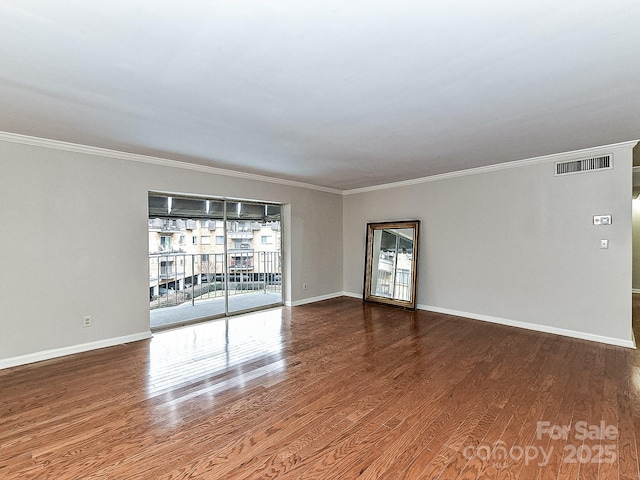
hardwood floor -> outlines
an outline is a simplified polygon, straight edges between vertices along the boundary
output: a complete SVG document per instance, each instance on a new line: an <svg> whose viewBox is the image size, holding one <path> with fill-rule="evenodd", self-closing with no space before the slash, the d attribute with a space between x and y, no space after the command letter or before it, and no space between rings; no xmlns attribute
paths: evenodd
<svg viewBox="0 0 640 480"><path fill-rule="evenodd" d="M0 479L13 479L321 479L638 479L638 434L640 427L640 355L637 351L438 314L367 305L347 297L294 308L283 308L156 334L153 339L0 371Z"/></svg>

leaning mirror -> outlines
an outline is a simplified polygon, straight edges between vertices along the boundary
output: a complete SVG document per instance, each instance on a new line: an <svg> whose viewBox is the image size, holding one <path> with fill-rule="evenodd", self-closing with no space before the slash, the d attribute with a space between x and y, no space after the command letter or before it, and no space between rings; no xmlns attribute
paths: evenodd
<svg viewBox="0 0 640 480"><path fill-rule="evenodd" d="M367 223L367 237L365 271L364 300L398 306L415 310L416 304L416 292L419 220L411 221L375 223Z"/></svg>

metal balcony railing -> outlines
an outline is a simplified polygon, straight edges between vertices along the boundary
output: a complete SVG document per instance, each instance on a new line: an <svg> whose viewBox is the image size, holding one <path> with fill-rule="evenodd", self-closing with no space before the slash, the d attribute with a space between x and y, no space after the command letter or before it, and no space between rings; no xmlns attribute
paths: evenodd
<svg viewBox="0 0 640 480"><path fill-rule="evenodd" d="M405 269L397 269L395 273L395 278L392 271L380 269L378 274L375 291L376 295L389 298L393 298L401 300L410 300L410 271Z"/></svg>
<svg viewBox="0 0 640 480"><path fill-rule="evenodd" d="M181 252L149 254L149 291L150 305L152 309L178 305L188 302L193 305L196 301L223 296L226 291L230 295L261 291L281 294L282 269L280 252L268 252L242 251L235 250L228 253L226 259L224 254L186 254Z"/></svg>

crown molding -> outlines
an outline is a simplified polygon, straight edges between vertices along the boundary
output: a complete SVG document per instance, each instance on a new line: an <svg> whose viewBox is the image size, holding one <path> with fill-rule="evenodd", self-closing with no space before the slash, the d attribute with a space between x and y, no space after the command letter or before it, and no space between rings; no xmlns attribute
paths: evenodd
<svg viewBox="0 0 640 480"><path fill-rule="evenodd" d="M279 178L202 165L184 162L175 160L108 149L24 135L0 131L0 141L65 151L113 159L124 160L195 171L212 174L283 185L320 191L339 195L344 192L339 189Z"/></svg>
<svg viewBox="0 0 640 480"><path fill-rule="evenodd" d="M630 141L607 145L553 154L515 161L496 164L423 177L402 181L341 191L343 195L350 195L395 188L420 184L454 178L491 172L527 166L542 163L574 160L580 157L589 156L621 148L632 148L637 145L640 140Z"/></svg>
<svg viewBox="0 0 640 480"><path fill-rule="evenodd" d="M103 148L0 131L0 141L15 143L113 159L117 159L213 174L307 189L346 196L356 194L389 189L426 183L460 177L485 173L543 163L570 160L603 152L605 150L611 150L621 148L633 148L639 145L640 140L634 140L607 145L542 156L462 170L396 182L345 190L279 178L196 164L158 157L125 152ZM640 171L640 167L633 167L634 172Z"/></svg>

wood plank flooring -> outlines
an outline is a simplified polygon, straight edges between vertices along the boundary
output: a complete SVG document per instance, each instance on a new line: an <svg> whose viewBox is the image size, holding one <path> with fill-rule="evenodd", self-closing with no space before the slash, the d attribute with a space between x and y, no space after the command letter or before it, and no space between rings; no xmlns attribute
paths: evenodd
<svg viewBox="0 0 640 480"><path fill-rule="evenodd" d="M447 479L639 479L640 355L637 351L438 314L367 305L355 299L341 298L295 308L282 308L156 334L153 339L0 371L0 479L119 479Z"/></svg>

